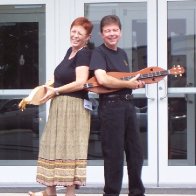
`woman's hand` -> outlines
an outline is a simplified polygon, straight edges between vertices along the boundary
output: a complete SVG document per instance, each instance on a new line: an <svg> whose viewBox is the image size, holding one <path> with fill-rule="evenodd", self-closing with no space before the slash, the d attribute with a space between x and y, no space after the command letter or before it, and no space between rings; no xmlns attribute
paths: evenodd
<svg viewBox="0 0 196 196"><path fill-rule="evenodd" d="M40 100L41 103L45 103L46 102L50 99L56 96L56 93L55 88L45 85L44 86L46 93L44 97Z"/></svg>

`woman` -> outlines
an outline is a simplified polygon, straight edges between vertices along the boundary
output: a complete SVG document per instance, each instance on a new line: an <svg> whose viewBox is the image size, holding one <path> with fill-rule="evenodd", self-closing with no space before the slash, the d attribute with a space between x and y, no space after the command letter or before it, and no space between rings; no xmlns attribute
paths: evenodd
<svg viewBox="0 0 196 196"><path fill-rule="evenodd" d="M67 187L66 196L75 196L75 188L85 185L86 181L87 152L90 126L90 112L83 106L84 99L88 99L88 95L86 91L83 90L83 86L89 76L89 64L91 55L91 51L87 46L93 27L92 23L86 17L79 17L72 22L70 30L70 38L71 46L68 50L63 60L56 68L54 72L54 87L46 86L47 91L46 96L42 99L43 103L52 98L49 112L49 116L40 143L37 172L37 181L47 187L44 191L35 193L29 192L29 196L56 196L56 187L58 185Z"/></svg>

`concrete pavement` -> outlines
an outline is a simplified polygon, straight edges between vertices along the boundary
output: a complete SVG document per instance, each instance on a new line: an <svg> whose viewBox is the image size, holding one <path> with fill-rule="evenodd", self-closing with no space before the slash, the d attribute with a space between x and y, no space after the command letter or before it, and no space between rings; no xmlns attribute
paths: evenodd
<svg viewBox="0 0 196 196"><path fill-rule="evenodd" d="M166 188L158 187L150 187L146 188L146 196L191 196L196 195L196 187L185 187L179 186L179 188L177 187L164 187ZM36 192L44 190L45 187L25 186L27 187L13 186L12 187L6 186L0 186L0 196L28 196L28 191L32 190L30 191ZM96 186L92 187L83 187L77 190L76 191L76 196L102 196L102 187ZM64 191L65 193L65 188L61 187L57 187L57 196L65 196ZM128 190L125 188L122 189L122 194L119 196L127 196L128 194L127 195Z"/></svg>
<svg viewBox="0 0 196 196"><path fill-rule="evenodd" d="M28 196L28 194L26 193L0 193L0 196ZM146 194L146 196L179 196L179 194ZM102 194L78 194L75 196L102 196ZM188 194L190 195L184 194L181 195L184 196L193 196L193 194ZM57 194L57 196L65 196L64 194L60 193L61 194ZM119 196L127 196L127 194L122 194Z"/></svg>
<svg viewBox="0 0 196 196"><path fill-rule="evenodd" d="M28 194L26 193L0 193L0 196L28 196ZM146 194L146 196L179 196L179 194ZM102 196L102 194L77 194L77 196ZM189 195L184 194L182 195L180 196L193 196L193 194ZM65 196L64 194L60 193L61 194L57 194L57 196ZM127 194L122 194L119 196L127 196Z"/></svg>

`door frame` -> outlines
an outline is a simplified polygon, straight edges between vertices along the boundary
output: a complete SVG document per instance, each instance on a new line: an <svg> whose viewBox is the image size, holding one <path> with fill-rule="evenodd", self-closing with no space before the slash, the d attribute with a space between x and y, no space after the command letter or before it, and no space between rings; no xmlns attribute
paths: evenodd
<svg viewBox="0 0 196 196"><path fill-rule="evenodd" d="M48 78L55 64L55 55L51 55L51 53L54 53L55 40L54 23L55 25L54 16L54 5L55 1L53 0L31 0L27 2L28 1L22 0L1 0L0 5L19 5L17 6L26 5L36 5L38 4L45 5L46 23L46 46L47 44L46 51L46 65L47 63L46 70L46 78ZM9 184L10 186L10 183L15 185L18 184L31 184L36 183L35 179L37 167L35 166L26 166L22 165L22 161L21 160L21 165L16 164L15 166L6 166L9 165L9 160L5 160L5 166L0 166L0 171L1 175L0 182L2 185L5 184ZM27 96L31 90L32 89L26 89L22 90L0 90L0 93L2 97L17 95L19 94L23 96ZM25 17L25 21L27 21L26 19ZM20 174L22 173L23 175Z"/></svg>
<svg viewBox="0 0 196 196"><path fill-rule="evenodd" d="M158 115L159 119L158 127L159 133L158 141L159 155L159 186L174 186L178 187L178 186L182 187L182 185L187 186L187 184L190 186L195 184L196 178L193 174L195 171L195 166L169 166L168 161L168 129L163 129L163 125L168 123L168 116L165 118L161 118L162 114L167 112L168 98L161 100L161 97L164 95L160 92L158 97L159 103L159 111ZM168 7L168 2L172 2L172 0L163 0L159 2L158 9L158 51L158 65L166 65L162 68L166 68L167 64L167 25L168 15L167 11ZM195 88L177 88L179 89L172 88L168 88L168 94L182 94L186 93L191 94L195 94ZM158 83L158 89L164 88L163 83ZM187 0L183 0L184 2L189 1ZM179 0L179 2L182 2L182 0ZM178 0L175 0L176 3Z"/></svg>
<svg viewBox="0 0 196 196"><path fill-rule="evenodd" d="M148 134L147 138L148 142L148 156L147 165L143 166L142 176L144 183L149 185L158 186L158 175L157 171L158 169L157 164L158 160L157 141L158 137L157 128L157 120L155 120L157 116L157 84L150 85L146 85L146 89L140 89L134 92L134 96L145 97L146 90L150 96L148 100L148 122L153 122L154 123L148 123ZM157 18L156 14L158 14L154 11L157 7L157 0L124 0L120 3L136 3L143 2L147 3L147 24L148 22L147 28L148 36L147 34L148 46L148 65L155 66L157 65L157 46L156 42L157 38L157 28L154 28L154 24L157 24ZM87 180L91 182L96 179L96 183L102 184L104 179L103 176L103 166L88 166L88 170L89 176L87 176ZM97 3L97 0L75 0L75 11L75 17L80 16L85 14L83 9L79 9L82 7L84 8L84 3ZM99 3L115 3L120 1L114 0L99 0ZM128 182L126 166L124 170L124 176L123 181L126 185ZM93 173L91 172L94 167ZM150 121L150 119L154 119L152 120ZM153 41L152 39L153 36Z"/></svg>
<svg viewBox="0 0 196 196"><path fill-rule="evenodd" d="M164 96L164 92L160 92L159 88L164 88L164 83L147 85L146 89L140 89L133 93L137 96L149 96L148 103L148 158L147 165L143 166L142 177L145 185L158 187L161 186L171 186L181 184L195 184L196 176L192 175L195 170L195 166L168 166L168 136L167 125L168 120L167 99L159 100ZM56 66L64 56L69 44L69 26L74 18L80 16L84 16L84 3L97 3L97 0L75 0L71 1L59 0L29 0L28 2L25 0L1 0L0 5L19 5L44 4L46 8L46 80L50 79L51 75L53 75L53 71ZM146 2L147 4L147 20L148 60L148 66L158 66L167 69L167 2L175 0L163 0L159 1L155 0L124 0L122 1L128 3L135 2L133 3ZM2 184L8 183L19 184L31 184L35 183L36 166L0 166L0 171L1 175L0 182ZM103 174L103 166L87 166L87 184L103 184L104 179ZM168 89L168 93L196 93L196 89L187 89L183 88L178 90L172 89ZM6 91L0 90L0 95L5 95L18 94L14 91ZM125 165L124 174L124 182L126 185L128 181L126 167ZM116 0L99 0L100 3L109 2L111 3L120 2ZM23 95L27 95L31 90L20 91ZM49 104L47 104L47 113L49 108ZM160 119L164 114L165 118ZM22 172L24 176L20 176Z"/></svg>

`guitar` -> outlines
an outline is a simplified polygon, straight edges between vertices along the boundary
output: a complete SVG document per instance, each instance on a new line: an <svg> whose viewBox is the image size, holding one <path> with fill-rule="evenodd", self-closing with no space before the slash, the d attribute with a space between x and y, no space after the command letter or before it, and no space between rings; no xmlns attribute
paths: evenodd
<svg viewBox="0 0 196 196"><path fill-rule="evenodd" d="M157 67L153 67L153 66L145 68L139 71L135 72L107 72L107 74L118 79L125 80L129 80L138 74L140 74L140 76L138 79L138 80L142 80L147 84L157 83L161 80L166 76L169 75L173 75L177 76L178 75L183 76L181 75L185 72L184 68L179 65L175 66L175 64L171 69L167 70L162 69L164 68ZM120 89L111 89L100 85L97 80L95 76L93 77L91 77L84 85L84 89L88 91L100 94L105 93L113 92L118 90Z"/></svg>
<svg viewBox="0 0 196 196"><path fill-rule="evenodd" d="M54 82L53 80L54 79L50 80L44 85L41 85L34 88L27 97L23 98L18 105L19 108L22 112L25 109L27 104L38 105L44 104L45 102L41 101L43 102L39 101L46 95L46 89L45 85L49 86L53 86Z"/></svg>
<svg viewBox="0 0 196 196"><path fill-rule="evenodd" d="M44 86L42 85L43 86L38 86L32 90L28 96L22 99L18 105L19 108L22 112L25 109L27 104L38 105L40 105L44 103L40 102L41 98L45 96L46 91Z"/></svg>

